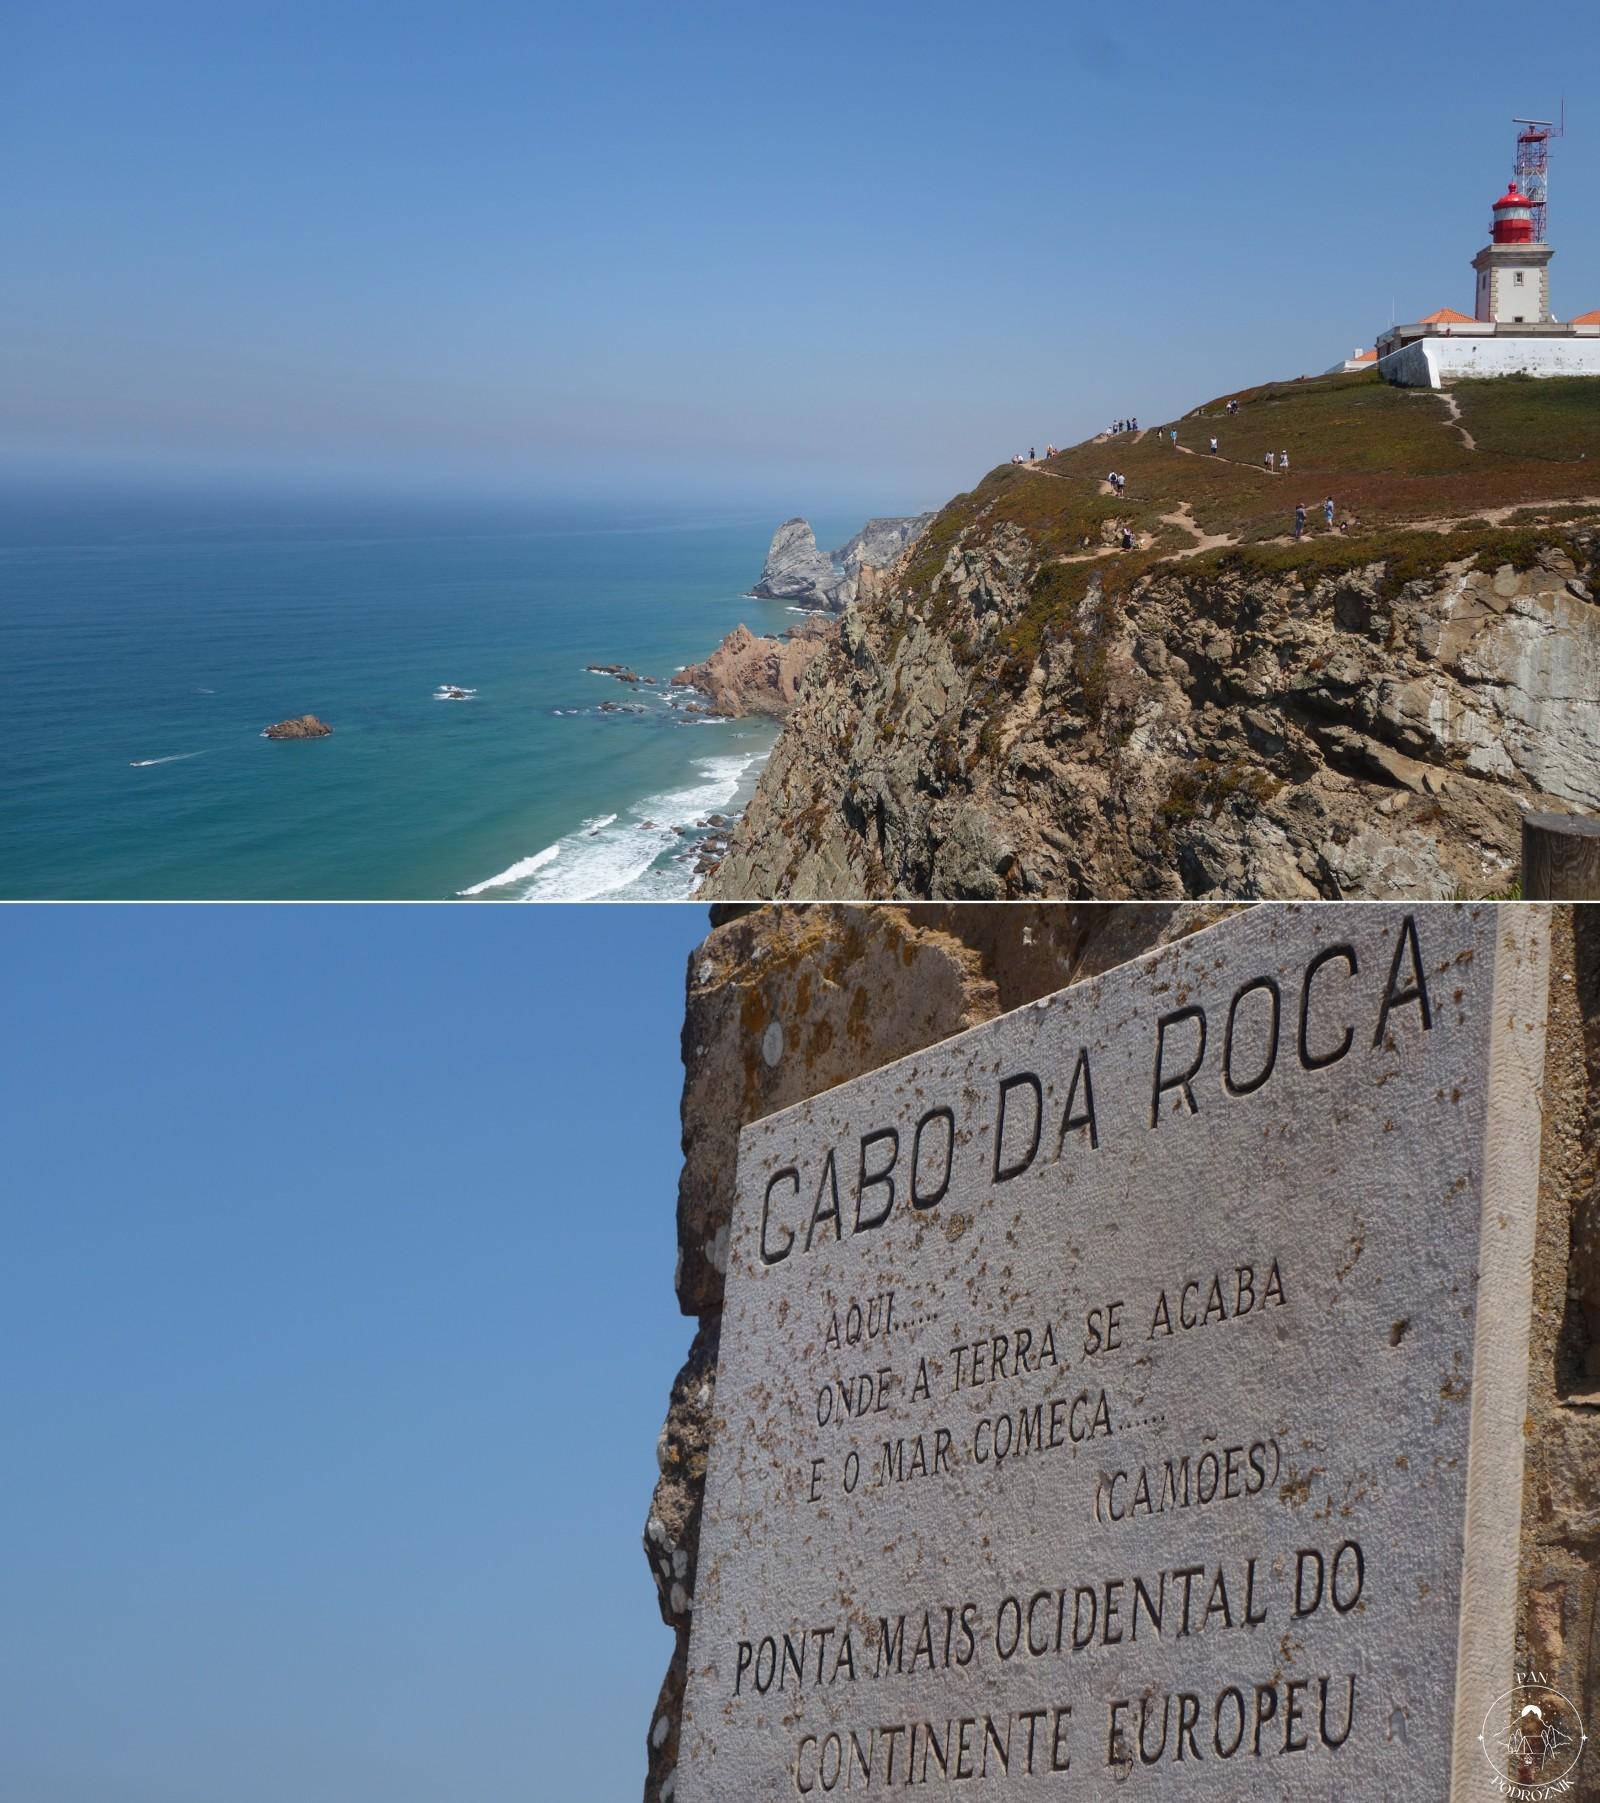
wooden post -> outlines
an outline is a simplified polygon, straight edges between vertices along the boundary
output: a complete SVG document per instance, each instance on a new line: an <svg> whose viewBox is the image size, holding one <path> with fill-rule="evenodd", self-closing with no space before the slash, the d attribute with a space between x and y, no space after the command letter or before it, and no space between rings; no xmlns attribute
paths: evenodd
<svg viewBox="0 0 1600 1803"><path fill-rule="evenodd" d="M1548 813L1528 813L1522 819L1522 897L1529 901L1571 901L1600 900L1600 818Z"/></svg>

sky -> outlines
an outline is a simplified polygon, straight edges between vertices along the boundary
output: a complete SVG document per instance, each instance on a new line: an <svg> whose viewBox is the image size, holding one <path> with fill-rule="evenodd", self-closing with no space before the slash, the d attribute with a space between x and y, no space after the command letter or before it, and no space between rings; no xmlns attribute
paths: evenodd
<svg viewBox="0 0 1600 1803"><path fill-rule="evenodd" d="M895 509L936 505L1019 448L1078 439L1117 415L1168 416L1239 384L1324 369L1389 322L1471 299L1471 260L1510 172L1514 114L1551 115L1574 89L1550 184L1555 312L1600 308L1600 115L1577 76L1600 57L1600 10L1589 0L1553 0L1531 13L1465 0L1436 16L1398 14L1385 2L1291 11L1252 0L993 9L941 0L629 3L249 0L10 0L4 37L0 215L0 481L40 485L303 490Z"/></svg>
<svg viewBox="0 0 1600 1803"><path fill-rule="evenodd" d="M0 1496L0 1795L11 1803L636 1803L655 1696L672 1650L641 1547L669 1387L692 1335L672 1296L685 959L708 928L702 908L161 907L4 909L0 975L8 1005L0 1099L8 1171L0 1202L0 1441L6 1453Z"/></svg>

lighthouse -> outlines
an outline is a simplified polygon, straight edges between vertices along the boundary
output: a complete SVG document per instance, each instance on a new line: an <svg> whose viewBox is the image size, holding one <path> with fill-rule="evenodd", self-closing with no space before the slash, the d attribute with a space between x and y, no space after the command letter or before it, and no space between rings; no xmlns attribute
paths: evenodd
<svg viewBox="0 0 1600 1803"><path fill-rule="evenodd" d="M1600 310L1581 312L1561 322L1551 312L1549 267L1553 253L1547 228L1549 143L1561 133L1548 122L1520 119L1513 180L1491 205L1490 241L1473 259L1476 281L1474 313L1470 316L1445 305L1406 324L1393 324L1377 337L1370 363L1363 353L1334 367L1340 374L1375 365L1379 375L1396 385L1439 387L1457 380L1515 376L1551 377L1600 376Z"/></svg>
<svg viewBox="0 0 1600 1803"><path fill-rule="evenodd" d="M1550 321L1548 268L1553 252L1550 246L1535 239L1535 202L1513 183L1492 205L1491 242L1477 254L1472 265L1477 274L1475 320L1498 324L1542 324Z"/></svg>

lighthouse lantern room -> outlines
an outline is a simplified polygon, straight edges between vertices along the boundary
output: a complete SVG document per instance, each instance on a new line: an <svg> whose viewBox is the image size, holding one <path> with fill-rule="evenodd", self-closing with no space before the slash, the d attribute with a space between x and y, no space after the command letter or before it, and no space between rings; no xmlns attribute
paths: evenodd
<svg viewBox="0 0 1600 1803"><path fill-rule="evenodd" d="M1548 265L1554 252L1535 238L1535 202L1513 183L1492 205L1491 243L1478 253L1473 265L1477 275L1475 317L1478 321L1515 324L1547 322L1550 318Z"/></svg>

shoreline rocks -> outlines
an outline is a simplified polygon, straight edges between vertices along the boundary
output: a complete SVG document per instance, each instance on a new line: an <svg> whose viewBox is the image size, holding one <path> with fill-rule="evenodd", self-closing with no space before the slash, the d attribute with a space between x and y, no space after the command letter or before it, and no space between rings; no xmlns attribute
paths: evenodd
<svg viewBox="0 0 1600 1803"><path fill-rule="evenodd" d="M779 637L760 637L740 623L704 662L686 667L672 677L673 686L694 688L709 698L712 712L731 718L753 714L782 718L793 705L807 672L838 634L836 621L807 621Z"/></svg>

